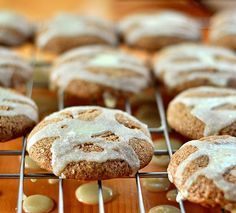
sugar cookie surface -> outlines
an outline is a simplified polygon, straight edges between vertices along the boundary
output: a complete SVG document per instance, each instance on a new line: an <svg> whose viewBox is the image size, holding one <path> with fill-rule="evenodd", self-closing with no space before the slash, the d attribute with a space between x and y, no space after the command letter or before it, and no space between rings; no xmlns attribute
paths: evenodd
<svg viewBox="0 0 236 213"><path fill-rule="evenodd" d="M8 89L0 88L0 106L1 104L0 116L9 116L24 115L29 118L36 122L38 121L38 116L37 107L35 103L29 98L25 96Z"/></svg>
<svg viewBox="0 0 236 213"><path fill-rule="evenodd" d="M31 79L33 72L33 70L29 63L18 55L13 51L9 49L2 47L0 47L0 86L9 87L16 87L20 85L25 85L27 81Z"/></svg>
<svg viewBox="0 0 236 213"><path fill-rule="evenodd" d="M60 13L47 22L42 24L38 31L37 42L38 47L49 50L57 52L62 52L69 49L80 46L87 45L100 44L104 44L115 45L117 42L117 38L115 30L111 22L95 17L83 16L75 14L64 13Z"/></svg>
<svg viewBox="0 0 236 213"><path fill-rule="evenodd" d="M127 44L137 46L141 46L145 48L151 49L155 49L169 44L176 43L186 40L198 40L201 36L200 30L200 26L198 22L192 18L182 13L175 11L168 10L166 11L160 11L148 13L141 13L130 15L121 20L119 24L119 31L123 36ZM150 46L151 42L153 42L153 46ZM144 38L147 41L143 42Z"/></svg>
<svg viewBox="0 0 236 213"><path fill-rule="evenodd" d="M164 85L169 92L175 94L186 89L193 87L207 85L211 86L228 87L236 87L235 83L236 75L236 54L232 51L228 49L221 47L210 46L199 44L187 43L175 45L165 48L158 53L155 58L153 63L155 75Z"/></svg>
<svg viewBox="0 0 236 213"><path fill-rule="evenodd" d="M0 127L1 125L0 132L0 141L5 141L18 137L22 136L27 133L31 130L38 120L38 109L35 103L29 98L13 91L14 90L5 89L0 87Z"/></svg>
<svg viewBox="0 0 236 213"><path fill-rule="evenodd" d="M23 204L23 208L25 212L30 213L47 213L53 210L54 204L53 200L49 197L44 195L37 194L35 195L31 195L24 199Z"/></svg>
<svg viewBox="0 0 236 213"><path fill-rule="evenodd" d="M27 21L25 17L12 11L6 10L0 10L0 31L1 29L0 38L0 43L6 45L17 45L23 42L31 36L33 32L33 27L31 23Z"/></svg>
<svg viewBox="0 0 236 213"><path fill-rule="evenodd" d="M98 184L96 183L87 183L81 185L76 189L75 193L77 200L78 200L83 203L92 205L97 204L98 204ZM114 194L112 188L108 187L103 185L102 187L103 195L103 199L105 203L113 199Z"/></svg>
<svg viewBox="0 0 236 213"><path fill-rule="evenodd" d="M235 49L236 48L235 44L234 40L235 42L236 29L235 31L236 23L236 17L234 8L229 10L223 10L217 13L211 17L210 22L209 36L209 40L211 43Z"/></svg>
<svg viewBox="0 0 236 213"><path fill-rule="evenodd" d="M175 184L183 198L203 205L215 206L219 205L222 207L230 205L231 209L235 208L236 204L236 183L235 179L236 163L235 152L236 154L236 138L229 136L211 136L196 140L190 141L186 143L173 155L167 171L170 180Z"/></svg>
<svg viewBox="0 0 236 213"><path fill-rule="evenodd" d="M148 85L150 81L150 74L148 69L142 61L135 57L129 54L111 47L101 46L90 46L86 47L77 48L67 52L58 58L56 62L50 78L52 88L61 88L67 93L83 98L87 97L89 99L103 96L107 93L114 96L119 92L122 93L137 93L145 89Z"/></svg>
<svg viewBox="0 0 236 213"><path fill-rule="evenodd" d="M201 137L205 136L225 134L236 136L236 111L235 107L236 103L236 89L228 89L212 87L197 87L185 91L181 93L172 100L169 105L167 115L168 121L170 126L177 131L184 135L193 139L201 138Z"/></svg>
<svg viewBox="0 0 236 213"><path fill-rule="evenodd" d="M151 159L153 152L153 145L146 125L141 123L136 119L123 111L93 106L86 106L84 107L71 107L52 114L47 117L40 123L34 129L29 136L27 144L27 148L30 157L38 163L41 167L53 172L55 175L69 178L86 179L95 179L99 178L103 179L131 175L135 174L137 170L146 165Z"/></svg>

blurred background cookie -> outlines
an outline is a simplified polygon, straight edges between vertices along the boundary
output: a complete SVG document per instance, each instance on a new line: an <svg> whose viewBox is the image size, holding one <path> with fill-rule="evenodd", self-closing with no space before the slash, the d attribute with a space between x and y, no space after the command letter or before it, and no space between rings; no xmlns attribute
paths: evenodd
<svg viewBox="0 0 236 213"><path fill-rule="evenodd" d="M189 138L196 139L200 138L204 136L215 135L229 135L236 136L236 89L229 89L210 87L198 87L196 88L189 89L181 93L172 100L169 105L167 113L167 117L169 125L175 130L185 136Z"/></svg>
<svg viewBox="0 0 236 213"><path fill-rule="evenodd" d="M98 18L99 17L82 16L74 14L65 13L61 13L54 17L50 20L48 22L42 23L38 30L36 41L37 46L42 49L52 51L58 53L63 52L72 48L85 45L100 44L117 45L117 37L115 29L111 22Z"/></svg>
<svg viewBox="0 0 236 213"><path fill-rule="evenodd" d="M116 49L104 46L91 46L87 47L79 48L70 51L59 57L51 74L51 85L54 90L59 88L64 90L66 95L71 99L78 99L86 101L90 103L96 100L106 99L106 96L117 97L127 97L132 94L140 92L149 86L150 76L149 70L141 60L129 54Z"/></svg>
<svg viewBox="0 0 236 213"><path fill-rule="evenodd" d="M33 73L33 69L29 63L24 59L17 55L14 51L1 47L0 48L0 86L7 87L12 87L16 88L26 84L32 77Z"/></svg>
<svg viewBox="0 0 236 213"><path fill-rule="evenodd" d="M236 49L236 10L231 9L233 10L227 10L216 13L211 19L210 24L209 37L209 41L214 44L224 46L229 48Z"/></svg>
<svg viewBox="0 0 236 213"><path fill-rule="evenodd" d="M235 173L236 169L236 160L235 156L236 150L236 138L229 136L212 136L188 142L181 147L172 157L168 169L169 180L175 184L179 191L177 198L183 198L202 205L212 207L221 205L220 206L228 210L232 210L236 208L236 177Z"/></svg>
<svg viewBox="0 0 236 213"><path fill-rule="evenodd" d="M183 44L175 45L166 48L159 52L156 56L154 60L154 71L157 79L163 83L167 93L174 95L188 88L205 85L217 86L222 87L232 87L236 88L236 54L231 50L219 47L211 46L200 44L185 43Z"/></svg>
<svg viewBox="0 0 236 213"><path fill-rule="evenodd" d="M33 25L23 16L19 14L12 11L2 10L0 10L0 44L3 45L8 45L12 46L21 44L27 40L33 35L34 29Z"/></svg>
<svg viewBox="0 0 236 213"><path fill-rule="evenodd" d="M26 97L11 90L2 88L0 86L0 142L2 142L6 141L22 136L30 131L37 122L38 120L38 110L36 105L31 99Z"/></svg>
<svg viewBox="0 0 236 213"><path fill-rule="evenodd" d="M147 165L150 161L153 155L153 144L147 126L123 111L92 106L88 107L75 107L67 108L61 111L51 114L42 121L33 129L28 138L27 149L31 158L39 164L41 168L51 171L56 175L66 178L71 178L89 180L98 180L112 178L118 178L133 175L141 168Z"/></svg>
<svg viewBox="0 0 236 213"><path fill-rule="evenodd" d="M183 13L175 11L168 10L166 11L162 11L143 13L139 13L128 16L121 20L119 24L119 30L126 43L131 46L138 47L150 50L155 50L163 47L169 45L185 41L193 41L201 39L201 34L200 25L198 21L191 17Z"/></svg>

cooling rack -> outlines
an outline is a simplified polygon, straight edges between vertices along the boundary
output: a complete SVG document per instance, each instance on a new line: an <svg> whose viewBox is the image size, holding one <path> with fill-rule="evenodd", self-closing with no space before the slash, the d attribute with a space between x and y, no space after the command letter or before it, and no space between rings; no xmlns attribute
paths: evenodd
<svg viewBox="0 0 236 213"><path fill-rule="evenodd" d="M57 177L53 174L49 173L25 173L25 156L27 155L26 150L26 135L22 139L22 150L0 150L0 155L16 156L17 155L21 157L20 168L19 173L4 173L0 174L0 179L19 179L17 207L16 213L22 213L22 206L24 187L24 179L34 178L55 179L59 179L58 190L58 213L64 213L63 185L63 180L61 177ZM161 125L155 128L149 128L150 133L156 133L163 134L167 146L167 150L155 150L154 153L156 155L168 155L171 157L174 151L171 146L170 141L163 102L160 92L156 88L155 96L157 109L160 117ZM146 213L145 209L142 191L141 187L140 178L168 178L166 170L160 172L139 172L135 175L137 192L138 197L139 211L141 213ZM102 180L97 180L98 188L98 193L99 201L98 205L99 213L104 213L105 211L102 190ZM58 111L64 108L64 90L58 90ZM32 92L34 84L33 80L29 82L28 81L27 85L26 96L31 97ZM128 99L125 102L125 111L130 114L132 114L131 105ZM183 201L179 199L179 205L181 213L185 213L185 209Z"/></svg>

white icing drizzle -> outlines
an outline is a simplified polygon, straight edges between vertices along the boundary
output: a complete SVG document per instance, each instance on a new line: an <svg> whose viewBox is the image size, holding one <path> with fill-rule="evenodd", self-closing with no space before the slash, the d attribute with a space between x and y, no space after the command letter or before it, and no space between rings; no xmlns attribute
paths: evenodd
<svg viewBox="0 0 236 213"><path fill-rule="evenodd" d="M40 47L44 47L52 39L59 37L65 37L86 36L91 35L96 36L104 40L110 44L116 45L117 39L116 35L115 30L112 25L109 21L102 20L96 17L91 17L87 16L87 17L74 14L62 13L56 16L49 22L42 25L43 30L40 34L37 39L37 45ZM95 25L103 27L103 30L96 26Z"/></svg>
<svg viewBox="0 0 236 213"><path fill-rule="evenodd" d="M28 63L17 55L17 54L12 51L2 47L0 47L0 82L2 85L7 87L11 86L11 81L12 75L16 72L18 72L24 79L28 79L32 76L33 70L29 63Z"/></svg>
<svg viewBox="0 0 236 213"><path fill-rule="evenodd" d="M189 89L183 92L174 99L172 103L177 103L179 102L193 108L191 110L191 114L196 117L200 120L205 124L204 132L204 136L217 135L224 128L230 125L236 121L236 110L232 109L215 109L218 107L225 105L231 105L236 106L236 90L232 89L228 89L209 87L196 87L198 88ZM204 97L198 97L187 95L191 93L202 93L200 94L216 93L220 96ZM223 95L226 94L228 95Z"/></svg>
<svg viewBox="0 0 236 213"><path fill-rule="evenodd" d="M126 39L128 43L132 44L144 36L174 36L187 39L194 40L198 40L201 36L200 27L200 23L188 16L182 13L175 11L159 11L161 12L135 14L127 17L122 20L119 25L119 30L124 34L126 34Z"/></svg>
<svg viewBox="0 0 236 213"><path fill-rule="evenodd" d="M164 82L168 87L173 88L186 82L196 79L207 79L212 83L216 85L222 86L226 86L230 78L231 79L236 79L236 56L234 52L224 48L188 43L184 44L176 45L166 48L158 55L156 57L154 61L154 70L157 77L162 76ZM228 60L226 61L220 60L216 57L221 57L231 59L235 62ZM187 61L181 62L175 60L186 58ZM215 72L207 72L206 69L214 69ZM188 62L187 58L191 58ZM194 61L190 60L194 57ZM184 76L180 74L185 74Z"/></svg>
<svg viewBox="0 0 236 213"><path fill-rule="evenodd" d="M72 80L79 79L100 84L125 91L138 92L147 87L150 80L149 72L145 65L141 61L134 57L123 52L110 48L102 46L97 46L93 47L88 47L78 48L68 52L60 57L56 63L57 65L53 71L51 75L51 81L57 82L58 86L62 88L66 88ZM116 69L124 69L131 72L135 72L141 75L137 76L128 77L120 75L118 76L107 75L106 73L94 73L89 71L89 68L109 68L114 69L115 73ZM91 58L85 61L75 58L81 56L92 56Z"/></svg>
<svg viewBox="0 0 236 213"><path fill-rule="evenodd" d="M0 28L2 27L11 28L17 31L18 31L26 36L26 38L30 36L32 34L33 28L32 24L27 21L24 17L12 11L2 10L0 12ZM17 44L21 42L19 37L14 35L15 34L3 33L1 30L0 36L0 40L2 40L6 42L8 44Z"/></svg>
<svg viewBox="0 0 236 213"><path fill-rule="evenodd" d="M198 148L198 150L190 155L183 161L178 166L176 171L173 175L175 184L182 186L180 192L183 197L186 198L188 197L188 191L191 186L196 180L200 176L204 176L209 179L213 180L213 181L218 188L224 192L224 196L226 200L232 201L236 201L236 184L229 182L224 179L223 174L236 165L236 159L235 155L236 151L236 137L227 137L223 136L215 140L216 144L211 141L206 140L202 141L196 140L185 143L181 148L181 149L186 146L192 145ZM182 180L183 182L183 173L188 165L194 160L206 154L209 158L209 162L207 166L201 169L199 169L190 176L183 185Z"/></svg>
<svg viewBox="0 0 236 213"><path fill-rule="evenodd" d="M226 35L235 35L236 33L236 11L234 10L226 10L218 13L211 19L210 25L209 38L213 40L217 39Z"/></svg>
<svg viewBox="0 0 236 213"><path fill-rule="evenodd" d="M20 94L19 94L7 89L0 88L0 106L3 107L9 107L13 109L7 110L1 110L0 108L0 116L9 116L24 115L30 119L36 122L38 121L38 109L35 103L30 99ZM20 102L14 102L14 100L18 101ZM26 103L20 103L21 101Z"/></svg>
<svg viewBox="0 0 236 213"><path fill-rule="evenodd" d="M90 106L83 107L71 107L52 114L43 120L49 120L55 118L63 118L62 121L50 124L41 129L30 137L27 144L27 150L30 150L31 147L40 140L47 137L60 137L54 141L51 148L52 156L52 164L53 172L57 175L64 175L60 174L69 162L77 162L85 160L87 161L104 162L108 160L116 160L118 159L126 161L132 169L135 174L140 167L140 163L138 157L132 148L128 143L129 140L134 137L145 140L149 143L152 144L147 126L141 123L136 119L128 114L119 110L113 110L100 107ZM135 129L130 129L119 123L115 118L115 113L121 113L133 121L137 122L147 132L146 136L141 130ZM89 110L90 109L97 109L103 112L91 121L83 121L78 118L78 113L85 110ZM74 147L83 144L87 143L90 142L103 148L105 150L101 152L86 152ZM91 135L103 133L103 132L110 131L119 137L119 141L111 142L98 137L94 139ZM61 112L68 112L73 114L74 119L67 119L62 117ZM60 127L67 124L68 128L62 128ZM119 152L113 150L118 148Z"/></svg>

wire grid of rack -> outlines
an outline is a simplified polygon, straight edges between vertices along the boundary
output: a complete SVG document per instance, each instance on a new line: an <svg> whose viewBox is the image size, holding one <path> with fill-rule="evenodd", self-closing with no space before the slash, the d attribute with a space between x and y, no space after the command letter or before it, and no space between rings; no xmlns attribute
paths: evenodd
<svg viewBox="0 0 236 213"><path fill-rule="evenodd" d="M63 185L63 180L61 177L57 177L53 174L47 173L29 173L25 174L25 166L26 146L26 135L22 139L22 150L0 150L0 155L7 155L11 156L13 155L17 155L21 156L20 169L19 173L8 173L0 174L0 179L19 179L18 199L17 204L17 213L22 213L24 182L24 178L32 178L59 179L58 190L58 213L64 213ZM174 151L172 150L168 130L163 102L160 92L156 89L155 95L156 103L160 118L161 122L161 126L154 128L149 128L150 133L160 133L164 135L165 141L167 146L167 150L155 150L154 153L156 155L168 155L171 157ZM139 212L141 213L145 213L145 209L140 180L141 177L150 178L167 178L167 174L166 170L161 172L139 172L135 175L137 191L138 196ZM99 209L99 213L104 213L105 211L102 190L102 180L97 180L98 187L98 191L99 203L98 207ZM58 110L64 109L64 91L59 89L58 94ZM27 85L27 96L31 97L33 86L33 81L30 81ZM132 114L131 105L127 99L125 102L125 111L130 114ZM185 213L185 209L183 201L179 199L179 205L181 213Z"/></svg>

